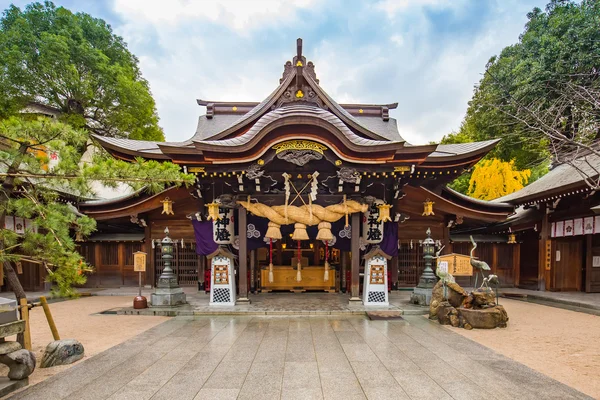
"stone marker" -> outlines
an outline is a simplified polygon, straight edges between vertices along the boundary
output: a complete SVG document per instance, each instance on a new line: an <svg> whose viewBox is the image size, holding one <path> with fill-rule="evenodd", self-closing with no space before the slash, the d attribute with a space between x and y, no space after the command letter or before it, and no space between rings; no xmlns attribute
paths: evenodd
<svg viewBox="0 0 600 400"><path fill-rule="evenodd" d="M61 365L65 365L70 364L83 358L84 352L84 347L80 342L74 339L63 339L54 341L48 344L45 350L40 367L45 368Z"/></svg>
<svg viewBox="0 0 600 400"><path fill-rule="evenodd" d="M24 349L11 352L11 353L0 356L0 362L8 366L9 368L8 378L11 380L19 380L27 378L34 370L36 365L36 359L34 354L31 351Z"/></svg>

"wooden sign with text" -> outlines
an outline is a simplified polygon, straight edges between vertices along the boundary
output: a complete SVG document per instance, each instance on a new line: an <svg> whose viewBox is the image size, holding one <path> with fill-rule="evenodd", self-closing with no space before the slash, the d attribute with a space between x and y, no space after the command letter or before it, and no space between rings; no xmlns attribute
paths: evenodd
<svg viewBox="0 0 600 400"><path fill-rule="evenodd" d="M445 255L441 256L437 259L439 264L441 262L447 262L448 266L448 271L451 275L456 276L473 276L473 268L470 263L470 257L465 255L452 253Z"/></svg>
<svg viewBox="0 0 600 400"><path fill-rule="evenodd" d="M145 272L146 270L146 253L144 252L139 251L134 253L134 272Z"/></svg>

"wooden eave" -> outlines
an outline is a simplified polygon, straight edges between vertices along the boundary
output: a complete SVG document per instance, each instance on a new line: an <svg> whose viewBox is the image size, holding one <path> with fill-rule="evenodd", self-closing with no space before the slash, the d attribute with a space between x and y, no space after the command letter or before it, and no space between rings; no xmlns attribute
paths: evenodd
<svg viewBox="0 0 600 400"><path fill-rule="evenodd" d="M575 183L544 191L540 193L540 192L524 197L513 200L508 200L505 202L517 206L542 202L550 201L559 196L565 196L570 192L576 190L588 189L590 187L584 182L580 181Z"/></svg>
<svg viewBox="0 0 600 400"><path fill-rule="evenodd" d="M417 187L407 185L402 189L406 196L400 200L398 204L400 211L407 207L415 212L422 211L424 207L422 203L428 199L434 202L434 212L441 212L447 214L457 215L466 218L488 222L497 222L504 221L513 212L505 210L492 211L488 210L480 204L473 202L468 205L455 203L451 199L447 199L432 191L421 186Z"/></svg>
<svg viewBox="0 0 600 400"><path fill-rule="evenodd" d="M110 200L99 202L85 202L79 204L79 210L83 213L97 220L106 220L116 218L142 214L162 207L161 201L166 197L174 201L180 200L189 197L189 192L183 189L178 191L176 187L171 187L157 194L139 193L123 198L117 198Z"/></svg>

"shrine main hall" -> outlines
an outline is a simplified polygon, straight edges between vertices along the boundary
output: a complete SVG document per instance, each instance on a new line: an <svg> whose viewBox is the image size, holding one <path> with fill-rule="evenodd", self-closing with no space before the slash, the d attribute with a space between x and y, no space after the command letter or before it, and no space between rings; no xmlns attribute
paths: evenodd
<svg viewBox="0 0 600 400"><path fill-rule="evenodd" d="M351 299L359 299L365 279L383 291L415 287L424 268L423 243L430 238L437 253L467 253L468 245L451 238L452 229L461 225L477 226L505 220L514 210L511 205L475 200L449 189L446 185L473 166L495 146L497 141L445 145L441 144L412 145L404 140L390 111L398 107L397 103L369 104L339 104L327 93L318 80L316 66L303 55L302 41L298 38L296 55L285 63L279 83L268 97L259 102L196 100L206 113L199 116L195 132L184 142L153 142L95 136L95 141L116 158L133 162L137 158L175 163L185 171L197 175L194 187L170 188L156 195L143 190L118 198L80 203L79 210L98 221L98 231L80 244L80 252L96 270L87 278L89 287L137 285L138 278L133 265L133 252L142 251L148 254L142 284L155 286L164 266L158 241L164 239L166 227L173 242L171 266L180 286L198 286L198 290L208 290L210 285L234 285L234 301L246 301L249 293L281 291L296 292L320 291L345 293ZM210 272L211 261L216 257L229 258L228 270ZM386 273L376 269L366 273L366 262L385 259ZM509 269L493 271L508 285L513 278ZM510 245L498 244L504 257L513 257Z"/></svg>

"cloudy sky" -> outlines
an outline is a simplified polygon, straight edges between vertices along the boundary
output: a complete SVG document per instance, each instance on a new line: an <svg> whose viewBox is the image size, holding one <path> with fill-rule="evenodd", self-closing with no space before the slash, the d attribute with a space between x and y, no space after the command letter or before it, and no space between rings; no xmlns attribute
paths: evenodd
<svg viewBox="0 0 600 400"><path fill-rule="evenodd" d="M322 0L228 0L224 2L181 0L58 0L54 3L105 19L128 44L131 51L138 56L144 76L150 83L167 140L185 140L193 135L198 115L205 112L194 100L261 101L277 86L285 62L295 56L295 38L304 38L304 55L314 62L321 85L337 102L400 103L392 113L405 140L415 144L437 141L444 135L458 129L474 87L480 78L487 60L506 46L516 42L527 20L526 14L534 7L544 8L546 0L382 0L378 1ZM31 1L17 0L12 3L22 7ZM3 10L10 4L5 0L0 0Z"/></svg>

